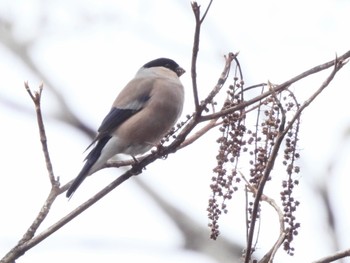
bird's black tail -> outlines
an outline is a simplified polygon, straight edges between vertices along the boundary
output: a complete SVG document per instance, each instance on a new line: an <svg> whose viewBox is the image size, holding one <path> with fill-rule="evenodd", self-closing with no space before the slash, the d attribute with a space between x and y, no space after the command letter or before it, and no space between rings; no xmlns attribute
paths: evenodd
<svg viewBox="0 0 350 263"><path fill-rule="evenodd" d="M99 140L97 144L85 158L86 162L78 175L69 188L66 193L66 198L70 198L80 185L85 179L89 174L89 172L93 165L96 163L100 156L102 150L111 137L112 136L105 136Z"/></svg>
<svg viewBox="0 0 350 263"><path fill-rule="evenodd" d="M85 179L88 175L89 170L90 170L93 165L97 160L97 159L93 161L91 160L87 160L81 171L75 179L69 188L66 193L66 197L69 198L71 197L76 190Z"/></svg>

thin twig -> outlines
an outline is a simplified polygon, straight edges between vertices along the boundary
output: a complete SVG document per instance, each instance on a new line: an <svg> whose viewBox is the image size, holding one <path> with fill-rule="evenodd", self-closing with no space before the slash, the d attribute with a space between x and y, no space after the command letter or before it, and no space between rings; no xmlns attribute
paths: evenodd
<svg viewBox="0 0 350 263"><path fill-rule="evenodd" d="M214 119L209 122L209 123L199 130L197 131L185 140L180 146L180 148L183 148L191 144L197 140L202 136L207 133L207 132L213 128L218 126L219 125L223 123L221 122L217 122L217 119Z"/></svg>
<svg viewBox="0 0 350 263"><path fill-rule="evenodd" d="M201 114L203 109L200 109L198 90L197 83L197 70L196 68L199 48L200 34L201 26L208 12L213 1L214 0L211 0L208 5L202 18L200 16L200 5L196 2L195 1L191 3L191 6L194 14L195 20L195 29L193 47L192 53L191 68L191 73L192 85L193 93L195 108L195 118Z"/></svg>
<svg viewBox="0 0 350 263"><path fill-rule="evenodd" d="M231 51L227 56L225 54L225 65L223 70L221 74L219 79L218 79L217 83L213 89L202 103L200 106L200 108L201 110L207 107L207 104L212 102L213 98L218 94L226 82L227 78L228 78L231 66L233 60L236 59L237 54L233 54Z"/></svg>
<svg viewBox="0 0 350 263"><path fill-rule="evenodd" d="M35 105L35 107L37 119L39 129L40 139L42 145L42 149L44 154L46 165L50 181L52 186L56 185L59 186L59 182L58 178L56 181L54 174L52 164L49 153L47 144L47 140L41 109L41 96L43 88L43 83L41 83L39 87L39 91L33 94L29 87L28 82L24 82L25 88L32 99Z"/></svg>
<svg viewBox="0 0 350 263"><path fill-rule="evenodd" d="M273 199L263 194L261 198L261 200L266 202L268 203L274 208L278 215L280 228L279 236L277 240L273 246L268 253L266 253L259 263L263 263L267 262L269 263L273 261L274 257L277 252L279 248L283 243L286 237L285 229L283 212Z"/></svg>
<svg viewBox="0 0 350 263"><path fill-rule="evenodd" d="M339 251L335 253L332 255L327 256L315 261L312 262L314 263L329 263L334 261L340 259L347 257L350 257L350 249L346 249L346 250Z"/></svg>
<svg viewBox="0 0 350 263"><path fill-rule="evenodd" d="M192 85L193 93L195 107L195 111L198 115L199 113L199 100L197 82L197 72L196 67L199 48L199 41L201 24L200 19L200 7L197 2L192 2L191 4L192 8L195 18L195 27L194 40L192 53L191 72Z"/></svg>
<svg viewBox="0 0 350 263"><path fill-rule="evenodd" d="M200 18L200 23L204 23L203 22L210 8L213 1L214 0L211 0L206 9L201 19Z"/></svg>
<svg viewBox="0 0 350 263"><path fill-rule="evenodd" d="M291 120L286 127L284 131L284 134L286 134L293 124L300 116L307 106L308 107L317 97L331 82L335 76L338 71L346 64L345 60L341 60L340 58L336 58L334 61L334 67L331 73L327 78L321 85L317 91L311 95L309 99L305 101L303 105L297 110L294 116Z"/></svg>

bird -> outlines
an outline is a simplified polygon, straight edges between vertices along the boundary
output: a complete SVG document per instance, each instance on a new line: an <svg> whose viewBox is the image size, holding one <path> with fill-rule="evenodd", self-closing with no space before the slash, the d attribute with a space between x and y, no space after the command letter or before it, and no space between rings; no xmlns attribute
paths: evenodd
<svg viewBox="0 0 350 263"><path fill-rule="evenodd" d="M99 128L96 136L86 150L94 146L87 155L82 169L68 189L66 193L66 197L70 198L77 189L86 178L88 176L103 168L107 161L117 154L126 154L134 157L146 152L158 144L165 135L176 123L182 113L184 101L184 88L179 78L185 73L185 70L177 64L174 60L162 57L151 61L143 65L137 72L135 76L121 91L113 103L109 112L103 120Z"/></svg>

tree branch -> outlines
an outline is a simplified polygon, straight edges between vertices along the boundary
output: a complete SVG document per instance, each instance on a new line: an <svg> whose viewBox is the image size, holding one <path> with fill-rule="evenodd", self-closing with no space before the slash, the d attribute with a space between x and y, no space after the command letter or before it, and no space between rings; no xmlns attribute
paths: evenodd
<svg viewBox="0 0 350 263"><path fill-rule="evenodd" d="M346 250L339 251L332 255L327 256L315 261L312 262L314 263L326 263L333 262L333 261L347 257L350 257L350 249L346 249Z"/></svg>
<svg viewBox="0 0 350 263"><path fill-rule="evenodd" d="M202 111L200 108L198 92L197 81L197 71L196 69L199 46L200 35L201 25L203 22L208 12L213 1L214 0L211 0L206 9L204 14L201 19L200 14L200 7L196 1L195 3L195 1L191 3L192 8L195 18L195 28L194 39L192 55L191 70L191 75L193 92L195 108L195 112L197 116L201 116L200 115Z"/></svg>
<svg viewBox="0 0 350 263"><path fill-rule="evenodd" d="M197 79L197 73L196 66L199 48L199 41L201 24L200 19L200 7L197 2L192 2L191 4L192 8L195 18L195 28L194 39L191 64L191 74L192 84L193 94L195 107L195 111L198 115L199 109L199 100L198 96Z"/></svg>
<svg viewBox="0 0 350 263"><path fill-rule="evenodd" d="M284 90L294 83L300 80L313 74L317 73L335 65L335 60L333 60L322 64L321 64L306 71L279 85L274 88L267 91L262 94L242 103L238 105L221 111L216 113L205 115L200 117L200 122L206 121L212 119L218 118L242 109L255 103L258 102L274 93L278 93ZM342 56L338 57L338 61L343 61L345 65L350 57L350 50L345 53Z"/></svg>
<svg viewBox="0 0 350 263"><path fill-rule="evenodd" d="M39 87L39 91L33 94L29 87L28 82L25 82L24 84L27 91L34 103L36 112L38 125L39 129L40 139L42 145L42 149L44 154L46 165L48 172L49 178L52 186L59 186L59 179L56 180L54 176L52 164L50 158L49 151L48 153L47 139L43 120L41 110L41 96L43 88L43 83L41 83Z"/></svg>

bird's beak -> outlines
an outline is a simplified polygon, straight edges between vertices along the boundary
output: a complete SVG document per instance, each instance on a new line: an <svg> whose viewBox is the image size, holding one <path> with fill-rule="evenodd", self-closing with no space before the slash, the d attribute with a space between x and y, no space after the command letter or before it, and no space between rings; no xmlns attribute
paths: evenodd
<svg viewBox="0 0 350 263"><path fill-rule="evenodd" d="M185 73L186 71L181 67L177 67L175 70L178 77L179 77Z"/></svg>

